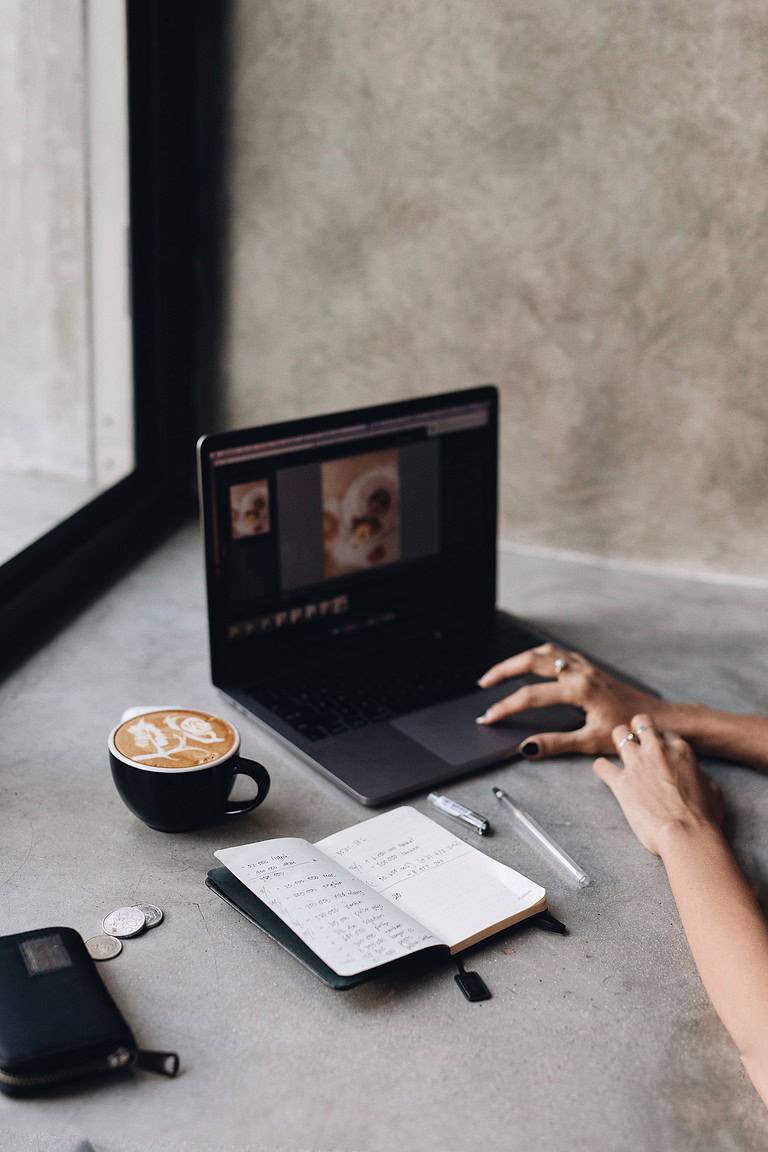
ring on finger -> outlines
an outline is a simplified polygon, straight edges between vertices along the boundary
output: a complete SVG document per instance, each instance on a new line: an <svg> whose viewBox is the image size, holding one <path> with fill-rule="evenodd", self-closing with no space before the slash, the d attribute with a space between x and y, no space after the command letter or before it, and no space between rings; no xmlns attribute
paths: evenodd
<svg viewBox="0 0 768 1152"><path fill-rule="evenodd" d="M628 732L619 742L616 750L621 751L626 744L630 742L635 742L639 743L639 737L633 732Z"/></svg>
<svg viewBox="0 0 768 1152"><path fill-rule="evenodd" d="M558 676L568 668L569 664L568 660L562 656L558 656L554 661L554 667L555 675Z"/></svg>
<svg viewBox="0 0 768 1152"><path fill-rule="evenodd" d="M635 731L638 738L645 732L654 730L652 724L647 724L638 726Z"/></svg>

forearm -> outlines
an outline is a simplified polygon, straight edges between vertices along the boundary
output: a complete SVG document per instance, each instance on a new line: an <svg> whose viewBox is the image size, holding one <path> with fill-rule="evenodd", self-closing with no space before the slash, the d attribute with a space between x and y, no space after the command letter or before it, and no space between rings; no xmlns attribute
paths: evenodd
<svg viewBox="0 0 768 1152"><path fill-rule="evenodd" d="M660 700L652 713L657 726L676 732L689 742L700 754L718 757L768 771L768 718L759 716L724 712L698 705L678 704Z"/></svg>
<svg viewBox="0 0 768 1152"><path fill-rule="evenodd" d="M768 927L753 893L738 866L721 832L711 824L691 824L672 827L665 839L662 855L687 939L704 986L719 1016L740 1051L746 1068L763 1100L768 1104Z"/></svg>

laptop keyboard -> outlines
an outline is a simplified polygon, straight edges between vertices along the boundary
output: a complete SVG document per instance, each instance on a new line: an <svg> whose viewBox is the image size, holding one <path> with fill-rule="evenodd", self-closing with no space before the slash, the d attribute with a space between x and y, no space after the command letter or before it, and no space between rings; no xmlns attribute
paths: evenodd
<svg viewBox="0 0 768 1152"><path fill-rule="evenodd" d="M391 654L384 658L368 659L365 664L346 665L302 679L294 676L253 689L252 694L261 704L311 742L387 720L462 695L475 689L479 678L493 662L527 647L533 641L530 636L515 629L516 645L510 635L494 636L488 644L464 650L438 645L439 652L399 650L396 663Z"/></svg>

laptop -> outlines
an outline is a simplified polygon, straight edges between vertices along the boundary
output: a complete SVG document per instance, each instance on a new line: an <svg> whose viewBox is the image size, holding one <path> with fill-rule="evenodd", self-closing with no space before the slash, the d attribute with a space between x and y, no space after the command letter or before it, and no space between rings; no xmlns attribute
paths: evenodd
<svg viewBox="0 0 768 1152"><path fill-rule="evenodd" d="M534 710L496 726L478 726L474 720L488 705L538 677L523 677L482 692L477 678L497 661L553 638L496 606L497 461L498 397L495 386L484 387L268 426L205 436L198 443L199 481L204 532L212 680L235 706L297 750L308 763L364 805L381 805L516 756L521 741L535 732L579 728L584 713L568 706Z"/></svg>

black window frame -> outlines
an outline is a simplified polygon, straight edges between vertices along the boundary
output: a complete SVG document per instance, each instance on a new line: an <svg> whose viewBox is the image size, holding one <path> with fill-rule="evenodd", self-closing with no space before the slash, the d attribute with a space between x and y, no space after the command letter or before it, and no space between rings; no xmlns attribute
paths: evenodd
<svg viewBox="0 0 768 1152"><path fill-rule="evenodd" d="M197 76L196 5L188 0L126 0L129 140L130 264L135 428L135 466L132 472L0 566L0 666L13 665L99 588L124 571L128 563L146 551L194 509L194 454L199 408L195 370L196 251L195 226Z"/></svg>

